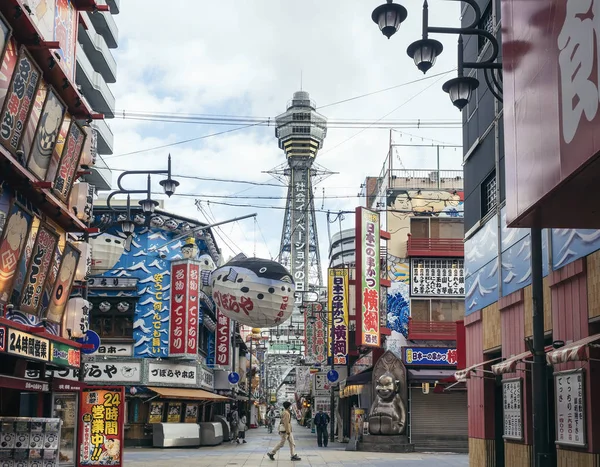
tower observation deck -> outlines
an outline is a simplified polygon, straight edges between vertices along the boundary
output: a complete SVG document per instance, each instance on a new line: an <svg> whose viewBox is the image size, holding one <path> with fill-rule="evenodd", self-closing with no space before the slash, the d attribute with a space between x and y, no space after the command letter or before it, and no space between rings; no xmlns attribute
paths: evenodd
<svg viewBox="0 0 600 467"><path fill-rule="evenodd" d="M312 290L323 285L316 221L313 184L316 172L313 164L327 134L327 119L316 111L316 104L311 100L308 92L299 91L294 93L292 100L288 103L286 112L276 117L276 136L279 142L279 147L286 153L287 163L282 173L288 183L288 191L280 247L280 262L290 270L296 283L296 304L301 305L303 292Z"/></svg>

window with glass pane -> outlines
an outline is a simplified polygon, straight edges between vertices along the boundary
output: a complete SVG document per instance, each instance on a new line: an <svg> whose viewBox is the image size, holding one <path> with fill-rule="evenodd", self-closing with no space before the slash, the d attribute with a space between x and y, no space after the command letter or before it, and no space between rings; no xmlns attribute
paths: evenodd
<svg viewBox="0 0 600 467"><path fill-rule="evenodd" d="M92 306L90 322L91 324L91 329L98 333L99 337L112 338L133 338L133 320L135 307L135 303L130 303L126 311L120 311L117 307L117 303L112 303L105 300L103 301L91 298Z"/></svg>
<svg viewBox="0 0 600 467"><path fill-rule="evenodd" d="M429 238L429 219L423 219L411 218L411 235L415 238Z"/></svg>
<svg viewBox="0 0 600 467"><path fill-rule="evenodd" d="M430 300L411 300L410 306L410 310L411 318L416 321L430 321Z"/></svg>
<svg viewBox="0 0 600 467"><path fill-rule="evenodd" d="M490 212L496 207L497 201L497 188L496 175L494 171L484 182L482 185L482 216L484 216Z"/></svg>
<svg viewBox="0 0 600 467"><path fill-rule="evenodd" d="M463 220L451 219L431 219L430 230L431 238L458 239L464 238L464 225Z"/></svg>

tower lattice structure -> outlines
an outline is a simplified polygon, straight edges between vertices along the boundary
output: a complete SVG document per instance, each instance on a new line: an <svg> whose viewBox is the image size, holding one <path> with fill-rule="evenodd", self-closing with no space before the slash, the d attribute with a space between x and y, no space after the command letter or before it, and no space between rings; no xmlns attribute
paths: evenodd
<svg viewBox="0 0 600 467"><path fill-rule="evenodd" d="M314 290L323 286L317 227L315 215L314 185L323 178L332 173L315 164L317 153L322 147L327 133L327 119L316 111L316 106L306 91L299 91L294 93L292 100L288 103L286 112L276 117L276 136L279 142L279 147L286 153L287 163L270 172L287 183L288 191L280 247L280 262L291 272L296 284L296 306L300 305L303 298L303 292Z"/></svg>

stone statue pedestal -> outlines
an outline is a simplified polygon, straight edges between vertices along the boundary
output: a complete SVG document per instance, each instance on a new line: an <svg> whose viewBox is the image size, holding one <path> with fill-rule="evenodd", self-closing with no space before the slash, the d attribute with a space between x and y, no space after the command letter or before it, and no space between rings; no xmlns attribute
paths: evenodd
<svg viewBox="0 0 600 467"><path fill-rule="evenodd" d="M410 444L406 435L392 435L388 436L384 435L363 435L362 440L357 443L357 451L372 452L406 453L414 452L414 444Z"/></svg>

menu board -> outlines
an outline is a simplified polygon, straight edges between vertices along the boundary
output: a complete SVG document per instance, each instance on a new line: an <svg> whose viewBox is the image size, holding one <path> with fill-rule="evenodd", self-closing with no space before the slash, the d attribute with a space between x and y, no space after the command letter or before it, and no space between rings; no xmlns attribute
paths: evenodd
<svg viewBox="0 0 600 467"><path fill-rule="evenodd" d="M556 424L556 444L582 447L586 446L585 394L584 387L584 376L583 369L578 370L554 373L555 384Z"/></svg>
<svg viewBox="0 0 600 467"><path fill-rule="evenodd" d="M523 440L522 395L522 380L518 378L503 380L502 384L503 390L503 420L504 424L503 437L506 439Z"/></svg>
<svg viewBox="0 0 600 467"><path fill-rule="evenodd" d="M181 417L182 405L181 403L169 403L168 409L167 420L168 423L178 423L181 421Z"/></svg>
<svg viewBox="0 0 600 467"><path fill-rule="evenodd" d="M155 423L161 423L163 418L164 402L151 402L150 405L149 410L148 423L152 424Z"/></svg>
<svg viewBox="0 0 600 467"><path fill-rule="evenodd" d="M0 466L5 467L57 467L59 461L58 454L60 442L61 420L56 418L0 417Z"/></svg>

